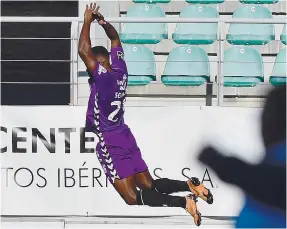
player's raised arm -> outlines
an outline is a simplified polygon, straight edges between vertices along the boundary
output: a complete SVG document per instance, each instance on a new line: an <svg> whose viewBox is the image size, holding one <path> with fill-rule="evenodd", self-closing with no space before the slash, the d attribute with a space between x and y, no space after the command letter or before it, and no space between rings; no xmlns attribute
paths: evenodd
<svg viewBox="0 0 287 229"><path fill-rule="evenodd" d="M106 23L101 26L104 28L104 29L107 35L111 41L111 47L113 48L121 46L121 44L118 32L116 30L110 23L106 22Z"/></svg>
<svg viewBox="0 0 287 229"><path fill-rule="evenodd" d="M111 63L112 69L122 70L121 71L127 72L127 68L126 64L124 60L124 51L121 45L121 44L118 32L117 31L113 26L104 19L103 15L100 14L98 10L96 16L95 14L96 19L98 22L98 24L102 26L105 31L107 36L108 36L111 41L111 50L110 54L112 65Z"/></svg>
<svg viewBox="0 0 287 229"><path fill-rule="evenodd" d="M98 6L97 8L95 3L91 3L90 6L86 5L86 9L84 17L84 23L81 32L78 45L78 53L81 58L90 72L93 72L96 66L96 58L92 52L90 36L90 31L91 23L96 19L95 16L99 8Z"/></svg>
<svg viewBox="0 0 287 229"><path fill-rule="evenodd" d="M105 21L104 17L97 11L96 19L101 26L102 26L105 31L107 36L108 36L111 41L111 47L114 48L121 46L121 44L118 32L117 31L109 22Z"/></svg>

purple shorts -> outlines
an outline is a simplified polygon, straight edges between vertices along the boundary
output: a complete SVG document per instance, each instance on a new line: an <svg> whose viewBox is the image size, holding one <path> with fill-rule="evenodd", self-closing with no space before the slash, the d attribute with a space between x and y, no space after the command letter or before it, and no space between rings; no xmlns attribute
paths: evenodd
<svg viewBox="0 0 287 229"><path fill-rule="evenodd" d="M138 147L135 139L130 129L126 127L124 130L118 133L112 132L106 133L102 136L98 136L99 138L99 142L96 147L96 150L99 161L101 164L106 175L109 179L111 183L114 183L115 179L123 179L133 175L148 170L147 166L145 162L142 158L140 149Z"/></svg>

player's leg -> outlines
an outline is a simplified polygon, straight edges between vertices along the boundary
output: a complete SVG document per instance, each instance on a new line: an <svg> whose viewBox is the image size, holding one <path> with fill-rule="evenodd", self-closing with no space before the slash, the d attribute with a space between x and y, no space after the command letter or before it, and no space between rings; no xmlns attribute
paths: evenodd
<svg viewBox="0 0 287 229"><path fill-rule="evenodd" d="M198 196L208 203L211 204L213 203L213 197L210 191L201 184L197 178L192 177L189 181L185 182L185 181L174 180L166 178L156 179L154 180L150 174L148 170L135 174L135 177L137 186L143 189L148 188L150 188L160 193L167 194L169 194L179 192L189 191ZM137 158L134 159L138 160L138 161L143 159ZM137 157L141 154L139 153L138 152L136 157Z"/></svg>
<svg viewBox="0 0 287 229"><path fill-rule="evenodd" d="M131 154L131 162L135 172L135 179L137 187L141 188L142 189L151 189L160 193L165 194L169 194L177 192L187 191L191 191L187 183L182 181L178 181L172 180L166 178L158 179L154 180L150 174L148 170L148 168L145 162L142 157L141 152L132 133L129 130L128 136L129 142L131 146L132 146L130 150Z"/></svg>
<svg viewBox="0 0 287 229"><path fill-rule="evenodd" d="M179 192L190 191L190 189L187 183L188 182L173 180L167 178L153 179L149 171L150 170L147 170L142 172L135 174L136 183L138 187L143 189L148 188L152 189L160 193L167 194L169 194Z"/></svg>
<svg viewBox="0 0 287 229"><path fill-rule="evenodd" d="M175 196L164 194L157 192L151 189L143 189L137 190L136 185L135 178L133 175L126 178L120 179L114 179L116 180L109 179L113 184L114 187L123 199L128 205L146 205L152 207L178 207L186 209L189 213L193 216L195 224L199 226L201 223L201 215L197 209L196 202L196 198L193 194L185 197Z"/></svg>
<svg viewBox="0 0 287 229"><path fill-rule="evenodd" d="M143 188L139 193L136 188L137 187L135 174L136 170L134 169L133 160L129 151L128 151L123 148L102 145L99 143L96 149L97 155L106 175L115 188L128 205L137 205L162 206L166 205L172 207L186 207L185 199L181 197L175 197L161 194L149 188ZM144 170L148 170L145 164L141 164L139 168Z"/></svg>
<svg viewBox="0 0 287 229"><path fill-rule="evenodd" d="M196 200L195 196L179 197L162 194L151 189L145 189L137 190L136 185L135 179L134 175L135 171L132 164L132 159L129 151L127 151L123 148L115 147L110 146L108 147L100 142L97 146L96 151L97 155L107 177L117 191L127 204L132 205L146 205L154 207L160 207L164 206L173 207L178 207L185 208L194 218L196 225L200 225L201 220L201 216L197 209L196 204Z"/></svg>
<svg viewBox="0 0 287 229"><path fill-rule="evenodd" d="M131 162L134 170L136 181L137 186L143 189L151 189L164 194L169 194L177 192L189 191L198 196L207 202L207 203L212 204L213 202L213 197L210 191L201 184L198 179L193 177L187 182L183 181L173 180L165 178L159 179L154 180L151 176L148 170L147 166L145 162L142 158L141 152L131 131L128 129L125 134L128 144L129 142L129 149L131 158Z"/></svg>
<svg viewBox="0 0 287 229"><path fill-rule="evenodd" d="M129 176L129 177L121 179L117 179L113 181L110 180L117 191L128 205L145 205L159 207L165 206L176 207L180 207L185 208L186 206L186 202L184 198L180 197L164 195L153 190L149 189L140 189L138 190L136 185L135 178L133 175Z"/></svg>

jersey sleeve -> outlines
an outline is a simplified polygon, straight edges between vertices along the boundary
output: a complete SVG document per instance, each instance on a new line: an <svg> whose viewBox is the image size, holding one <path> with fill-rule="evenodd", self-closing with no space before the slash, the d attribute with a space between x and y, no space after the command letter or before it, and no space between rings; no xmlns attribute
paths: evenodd
<svg viewBox="0 0 287 229"><path fill-rule="evenodd" d="M124 52L122 47L120 46L116 47L111 49L111 56L112 68L116 70L128 71L127 70L126 63L125 64L124 56Z"/></svg>

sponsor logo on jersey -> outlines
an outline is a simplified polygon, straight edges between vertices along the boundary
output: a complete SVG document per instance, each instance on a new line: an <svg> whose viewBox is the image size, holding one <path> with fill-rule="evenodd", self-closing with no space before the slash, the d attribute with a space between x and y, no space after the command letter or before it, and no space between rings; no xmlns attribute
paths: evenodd
<svg viewBox="0 0 287 229"><path fill-rule="evenodd" d="M124 53L121 51L117 51L117 58L120 60L124 60Z"/></svg>
<svg viewBox="0 0 287 229"><path fill-rule="evenodd" d="M108 71L101 65L99 65L98 70L98 75L101 75L101 73L105 73Z"/></svg>

